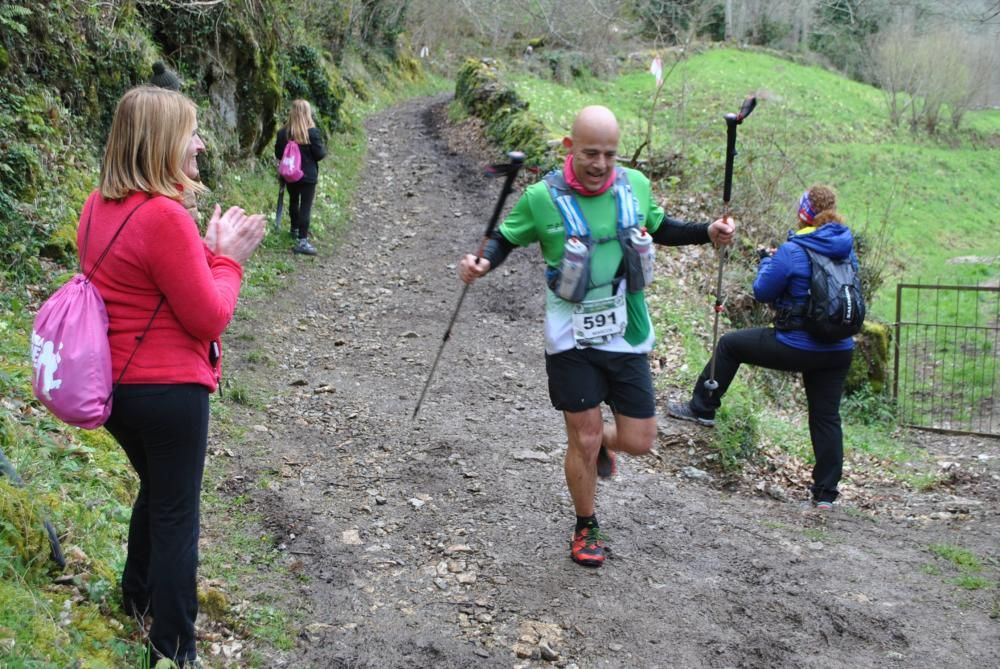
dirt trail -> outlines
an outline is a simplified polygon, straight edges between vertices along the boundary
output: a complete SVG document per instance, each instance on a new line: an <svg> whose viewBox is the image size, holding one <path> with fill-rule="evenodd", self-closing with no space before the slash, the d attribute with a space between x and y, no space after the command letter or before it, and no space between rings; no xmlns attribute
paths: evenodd
<svg viewBox="0 0 1000 669"><path fill-rule="evenodd" d="M801 514L796 504L753 495L748 486L728 492L684 466L704 467L690 437L700 429L661 418L658 457L622 459L620 476L599 486L598 512L614 552L605 567L592 571L571 563L567 548L574 517L562 474L564 439L561 417L549 406L544 372L540 257L535 249L515 252L501 270L471 288L417 422L409 419L460 291L454 266L461 253L475 248L501 185L482 176L482 163L450 146L438 130L444 99L413 100L370 119L368 157L349 232L314 259L295 258L300 266L279 295L245 303L227 338L227 373L263 405L233 408L247 433L242 443L213 444L233 454L215 459L222 478L205 483L226 500L242 496L282 551L284 570L263 570L244 590L270 592L305 621L293 650L270 652L270 666L359 668L450 667L994 667L1000 650L1000 624L997 620L998 538L996 442L941 440L965 451L964 470L977 472L965 488L922 495L894 491L907 513L839 511L827 520ZM952 565L928 552L932 544L960 546L992 559L978 575L990 581L986 589L965 590L955 586ZM226 518L207 516L207 540L222 540Z"/></svg>

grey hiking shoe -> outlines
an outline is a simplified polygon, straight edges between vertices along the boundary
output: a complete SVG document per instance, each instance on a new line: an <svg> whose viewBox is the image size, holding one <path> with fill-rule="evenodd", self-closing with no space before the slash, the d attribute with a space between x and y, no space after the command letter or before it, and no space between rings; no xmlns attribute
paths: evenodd
<svg viewBox="0 0 1000 669"><path fill-rule="evenodd" d="M706 417L696 415L690 406L690 402L669 402L667 405L667 413L670 417L697 423L704 426L712 427L715 423L714 417Z"/></svg>
<svg viewBox="0 0 1000 669"><path fill-rule="evenodd" d="M292 249L294 253L296 253L313 256L317 254L317 251L313 245L305 238L300 238Z"/></svg>

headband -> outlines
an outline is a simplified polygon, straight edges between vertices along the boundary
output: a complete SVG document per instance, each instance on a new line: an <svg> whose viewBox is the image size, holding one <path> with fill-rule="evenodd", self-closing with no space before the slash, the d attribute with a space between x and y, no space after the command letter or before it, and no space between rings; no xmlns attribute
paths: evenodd
<svg viewBox="0 0 1000 669"><path fill-rule="evenodd" d="M800 200L798 212L798 217L800 221L807 224L811 224L815 217L816 212L813 210L811 202L809 198L809 194L807 189L803 194Z"/></svg>

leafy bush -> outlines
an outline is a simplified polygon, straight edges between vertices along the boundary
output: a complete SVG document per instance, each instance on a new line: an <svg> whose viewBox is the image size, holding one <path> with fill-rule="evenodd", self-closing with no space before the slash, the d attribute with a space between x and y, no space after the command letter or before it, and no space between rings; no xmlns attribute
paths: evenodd
<svg viewBox="0 0 1000 669"><path fill-rule="evenodd" d="M37 150L33 147L22 142L15 142L4 148L0 154L0 188L8 193L15 199L23 201L30 201L36 195L41 168Z"/></svg>
<svg viewBox="0 0 1000 669"><path fill-rule="evenodd" d="M284 86L291 100L299 98L309 100L319 117L319 124L327 134L341 130L342 126L340 108L347 94L345 87L341 81L332 79L327 70L336 71L334 66L326 66L319 51L313 47L300 45L291 50L289 57L290 70L285 79Z"/></svg>
<svg viewBox="0 0 1000 669"><path fill-rule="evenodd" d="M841 415L846 422L865 425L884 424L888 426L896 424L896 405L887 389L880 392L873 389L871 385L866 383L858 389L844 397L841 407Z"/></svg>
<svg viewBox="0 0 1000 669"><path fill-rule="evenodd" d="M725 471L739 471L745 462L752 462L758 458L761 441L761 427L759 419L750 403L743 402L743 397L736 398L727 395L726 402L717 414L716 428L713 437L713 446L718 450L721 465Z"/></svg>
<svg viewBox="0 0 1000 669"><path fill-rule="evenodd" d="M26 223L19 204L4 191L0 189L0 260L2 284L21 285L37 278L40 272L40 265L38 261L38 252L43 242L43 236L35 234L35 228Z"/></svg>

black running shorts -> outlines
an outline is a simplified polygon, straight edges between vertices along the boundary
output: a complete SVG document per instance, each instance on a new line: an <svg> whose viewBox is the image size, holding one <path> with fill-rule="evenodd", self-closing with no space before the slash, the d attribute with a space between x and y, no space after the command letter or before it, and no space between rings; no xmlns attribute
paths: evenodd
<svg viewBox="0 0 1000 669"><path fill-rule="evenodd" d="M655 414L655 399L647 354L608 352L589 348L568 350L557 354L545 356L550 398L554 408L561 411L576 412L587 410L606 402L615 414L638 419L652 418Z"/></svg>

